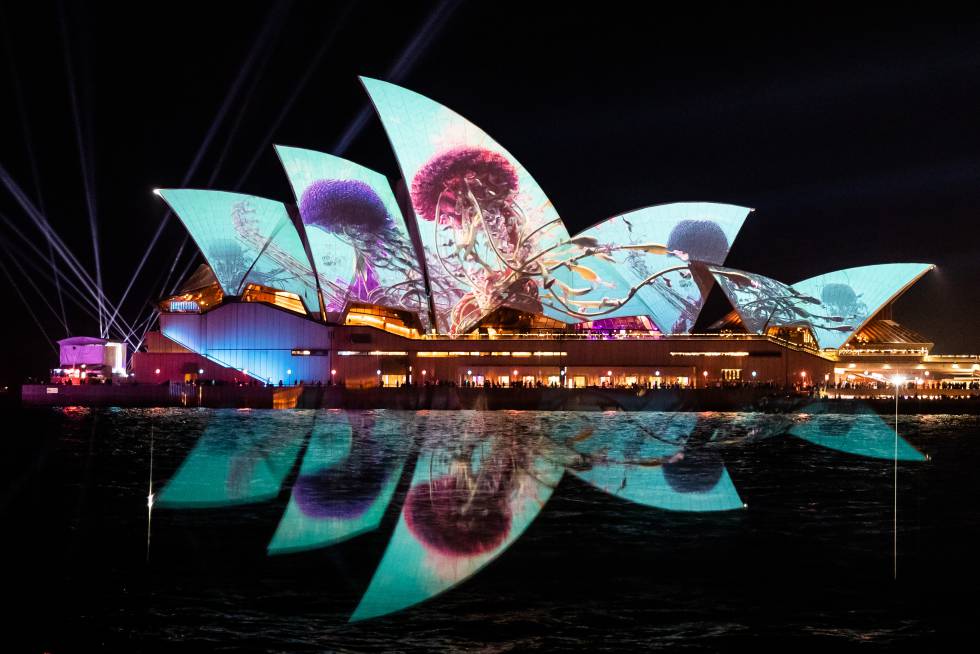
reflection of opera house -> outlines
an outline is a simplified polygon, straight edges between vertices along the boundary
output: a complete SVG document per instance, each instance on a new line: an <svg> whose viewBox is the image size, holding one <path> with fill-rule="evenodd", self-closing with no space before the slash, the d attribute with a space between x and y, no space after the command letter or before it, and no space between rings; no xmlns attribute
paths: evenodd
<svg viewBox="0 0 980 654"><path fill-rule="evenodd" d="M157 191L184 223L208 263L186 280L178 295L162 300L159 327L132 360L139 380L338 383L347 387L439 383L512 386L516 383L551 386L713 386L722 381L777 384L871 383L901 372L916 384L972 380L978 373L975 357L930 357L928 339L892 321L892 303L933 266L917 263L880 264L832 272L788 285L763 276L723 267L728 251L750 210L739 206L702 202L658 205L615 216L573 236L567 232L554 207L526 170L483 131L443 106L391 84L365 78L364 83L387 131L406 181L396 198L384 176L328 154L288 147L276 148L297 200L295 206L253 196L209 190L165 189ZM734 310L710 327L697 323L708 293L717 284Z"/></svg>

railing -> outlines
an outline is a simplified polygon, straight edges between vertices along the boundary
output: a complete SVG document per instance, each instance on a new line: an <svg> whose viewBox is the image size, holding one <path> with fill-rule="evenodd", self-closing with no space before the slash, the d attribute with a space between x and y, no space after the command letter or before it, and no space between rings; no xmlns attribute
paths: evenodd
<svg viewBox="0 0 980 654"><path fill-rule="evenodd" d="M697 333L665 334L658 332L630 331L611 331L606 333L596 332L580 333L546 332L495 333L491 334L474 333L455 335L426 333L419 336L419 340L440 341L469 341L514 340L579 341L653 340L663 340L668 338L672 340L717 340L762 341L774 343L798 351L826 357L829 355L816 348L793 342L774 336L763 334L731 333Z"/></svg>

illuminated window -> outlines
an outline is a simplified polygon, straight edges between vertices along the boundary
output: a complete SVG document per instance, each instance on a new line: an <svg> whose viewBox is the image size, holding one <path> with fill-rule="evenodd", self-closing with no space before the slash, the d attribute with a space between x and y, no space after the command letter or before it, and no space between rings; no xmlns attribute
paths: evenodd
<svg viewBox="0 0 980 654"><path fill-rule="evenodd" d="M219 284L215 282L205 287L168 298L160 302L160 309L165 312L184 313L196 313L204 311L221 303L224 295Z"/></svg>
<svg viewBox="0 0 980 654"><path fill-rule="evenodd" d="M305 316L307 312L300 297L297 294L273 289L255 284L247 284L241 298L245 302L261 302L273 305Z"/></svg>
<svg viewBox="0 0 980 654"><path fill-rule="evenodd" d="M421 325L416 315L409 312L375 305L355 304L349 307L344 321L345 325L360 325L374 327L407 338L419 338Z"/></svg>

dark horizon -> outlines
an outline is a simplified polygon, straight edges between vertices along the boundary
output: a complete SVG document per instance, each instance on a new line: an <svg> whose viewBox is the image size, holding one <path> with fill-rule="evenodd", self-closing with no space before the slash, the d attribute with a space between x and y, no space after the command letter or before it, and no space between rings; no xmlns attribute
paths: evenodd
<svg viewBox="0 0 980 654"><path fill-rule="evenodd" d="M896 306L896 319L935 341L935 353L980 352L976 209L980 200L980 133L975 124L980 95L980 23L929 24L919 16L823 15L801 21L776 15L696 15L633 13L627 5L603 17L538 6L536 16L520 5L447 2L392 8L383 3L294 4L235 7L170 3L150 9L147 17L120 15L109 5L2 6L4 82L10 102L1 164L41 209L78 258L92 264L90 228L67 71L71 71L98 223L103 286L114 301L122 295L166 211L152 188L182 186L237 190L289 202L294 200L271 145L277 143L331 152L380 171L394 184L401 175L380 124L356 76L384 78L435 99L476 123L518 158L547 192L571 232L632 208L681 200L708 200L754 207L725 264L793 282L830 270L873 263L920 261L938 264ZM16 293L8 292L7 341L19 343L0 373L5 384L44 374L56 358ZM171 217L122 310L132 318L156 295L186 233ZM39 233L5 188L0 188L0 213L41 242ZM31 304L51 340L66 335L56 316L39 301ZM69 307L68 322L72 335L94 335L98 325ZM188 170L232 90L236 90L193 175ZM7 267L27 301L36 292L4 251ZM6 225L0 225L1 244L24 255L26 248ZM33 280L57 309L55 289L35 276ZM190 242L176 268L183 269L196 249Z"/></svg>

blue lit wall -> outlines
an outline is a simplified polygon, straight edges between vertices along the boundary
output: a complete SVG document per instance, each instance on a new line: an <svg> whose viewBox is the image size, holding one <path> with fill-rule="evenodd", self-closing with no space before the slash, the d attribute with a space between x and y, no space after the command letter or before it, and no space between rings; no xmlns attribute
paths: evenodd
<svg viewBox="0 0 980 654"><path fill-rule="evenodd" d="M539 254L569 237L549 199L523 166L515 158L479 128L451 110L416 93L379 80L361 78L384 125L409 188L425 254L440 332L465 333L485 315L503 305L534 312L542 311L538 290Z"/></svg>
<svg viewBox="0 0 980 654"><path fill-rule="evenodd" d="M292 354L293 349L326 350L330 348L329 329L325 326L280 309L259 303L233 303L223 305L204 314L160 314L160 330L165 336L223 366L243 371L262 381L276 383L280 380L287 384L297 380L309 382L328 382L330 365L328 356L301 356Z"/></svg>
<svg viewBox="0 0 980 654"><path fill-rule="evenodd" d="M383 175L344 159L316 151L282 146L275 147L292 186L310 243L315 266L322 286L328 289L327 297L330 310L342 311L342 300L348 299L418 312L424 321L427 315L427 302L420 264L388 181Z"/></svg>
<svg viewBox="0 0 980 654"><path fill-rule="evenodd" d="M240 295L248 282L298 294L309 311L319 311L315 280L301 240L283 204L255 196L219 191L188 189L165 189L158 191L188 230L211 267L224 292L229 295Z"/></svg>

